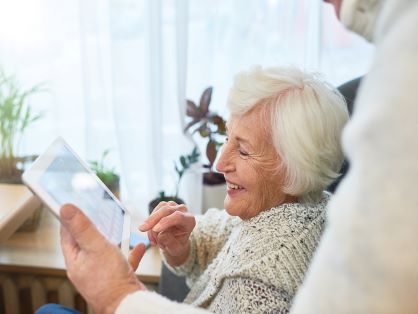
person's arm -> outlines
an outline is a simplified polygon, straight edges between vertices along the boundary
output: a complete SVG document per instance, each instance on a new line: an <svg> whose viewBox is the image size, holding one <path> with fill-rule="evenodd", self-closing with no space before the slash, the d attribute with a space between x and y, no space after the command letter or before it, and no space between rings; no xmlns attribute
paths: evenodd
<svg viewBox="0 0 418 314"><path fill-rule="evenodd" d="M163 250L169 264L175 266L183 264L189 255L190 247L189 237L196 224L195 217L191 214L187 212L187 207L183 204L178 204L172 201L166 202L164 201L159 203L148 218L139 227L140 231L147 232L150 241L152 245L157 245Z"/></svg>
<svg viewBox="0 0 418 314"><path fill-rule="evenodd" d="M343 136L343 143L351 164L350 171L340 186L330 204L328 225L306 279L295 300L291 313L416 313L418 308L417 294L418 290L418 252L417 248L418 230L418 196L417 189L418 167L418 107L417 103L418 95L417 83L418 79L418 38L415 33L418 28L418 1L393 0L384 2L384 18L379 21L380 28L374 64L361 86L352 121L348 124Z"/></svg>
<svg viewBox="0 0 418 314"><path fill-rule="evenodd" d="M117 313L166 313L170 311L192 314L199 314L204 312L191 306L178 304L153 293L147 292L145 287L137 278L132 269L137 266L145 251L145 245L137 246L131 255L128 263L118 248L107 241L81 210L72 205L64 205L60 210L61 230L61 244L67 270L67 275L77 290L92 307L95 313L102 314L119 312Z"/></svg>
<svg viewBox="0 0 418 314"><path fill-rule="evenodd" d="M214 259L229 237L233 224L231 224L232 217L227 214L224 210L210 209L205 215L196 217L197 222L195 228L191 234L190 239L190 248L188 257L183 264L176 266L172 266L167 260L164 255L163 260L171 271L178 275L186 276L191 280L196 279L206 269L210 262Z"/></svg>
<svg viewBox="0 0 418 314"><path fill-rule="evenodd" d="M61 209L60 213L61 227L61 245L67 270L67 276L87 302L90 304L96 313L113 313L119 303L126 295L136 291L146 290L144 285L137 280L131 265L138 264L132 260L130 265L124 257L118 247L114 246L102 235L81 210L72 205L64 205ZM145 252L145 246L141 245L141 252L136 257L140 260Z"/></svg>

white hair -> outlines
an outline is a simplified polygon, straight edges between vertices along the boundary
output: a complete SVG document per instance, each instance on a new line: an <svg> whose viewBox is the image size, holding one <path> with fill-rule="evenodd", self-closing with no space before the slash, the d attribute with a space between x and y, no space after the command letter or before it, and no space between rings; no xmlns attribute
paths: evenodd
<svg viewBox="0 0 418 314"><path fill-rule="evenodd" d="M344 98L336 89L320 79L318 75L305 72L293 67L263 68L255 65L251 70L237 74L233 85L229 93L227 106L232 115L242 115L261 105L271 120L266 122L270 128L273 144L282 161L281 169L284 171L285 177L283 192L298 197L299 201L306 202L315 202L320 198L324 189L338 176L343 160L343 155L340 142L341 134L343 128L348 119L348 111Z"/></svg>

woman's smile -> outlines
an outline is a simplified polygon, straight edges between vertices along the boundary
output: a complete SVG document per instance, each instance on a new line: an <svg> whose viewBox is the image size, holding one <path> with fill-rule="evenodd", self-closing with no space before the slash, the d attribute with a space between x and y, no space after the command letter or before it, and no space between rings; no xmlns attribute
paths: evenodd
<svg viewBox="0 0 418 314"><path fill-rule="evenodd" d="M244 187L240 185L227 181L227 194L231 197L246 191Z"/></svg>

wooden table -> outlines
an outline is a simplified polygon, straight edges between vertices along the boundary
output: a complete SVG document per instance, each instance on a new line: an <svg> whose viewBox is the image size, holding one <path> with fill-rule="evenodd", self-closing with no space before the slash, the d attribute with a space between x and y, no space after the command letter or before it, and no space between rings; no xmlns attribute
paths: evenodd
<svg viewBox="0 0 418 314"><path fill-rule="evenodd" d="M28 307L27 312L30 312L46 301L51 302L50 298L48 298L48 289L55 285L55 289L59 290L52 299L52 302L56 302L69 306L76 307L78 302L73 300L75 298L67 295L76 292L66 278L66 273L64 261L60 246L59 222L48 210L44 210L40 225L37 231L33 232L19 232L14 234L5 242L0 245L0 282L4 296L0 298L0 304L3 298L3 307L10 303L9 307L14 307L13 302L22 303L19 288L28 289L30 295L41 300L32 300L32 306ZM137 270L136 273L142 282L150 284L155 284L159 282L161 267L161 260L158 249L154 247L148 249ZM42 285L47 291L43 292L38 291ZM21 313L26 312L21 309L15 311ZM6 313L12 313L6 307ZM16 291L8 291L11 289Z"/></svg>

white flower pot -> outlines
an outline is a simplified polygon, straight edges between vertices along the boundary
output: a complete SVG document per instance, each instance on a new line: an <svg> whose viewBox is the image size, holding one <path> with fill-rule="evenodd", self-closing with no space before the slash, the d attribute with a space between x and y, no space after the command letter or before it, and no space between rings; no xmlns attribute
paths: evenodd
<svg viewBox="0 0 418 314"><path fill-rule="evenodd" d="M226 194L226 184L224 183L225 184L211 185L203 185L202 198L202 214L206 212L209 208L213 208L224 209L224 201Z"/></svg>

